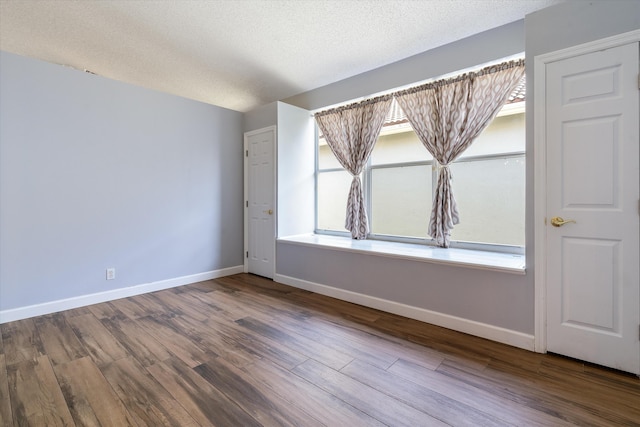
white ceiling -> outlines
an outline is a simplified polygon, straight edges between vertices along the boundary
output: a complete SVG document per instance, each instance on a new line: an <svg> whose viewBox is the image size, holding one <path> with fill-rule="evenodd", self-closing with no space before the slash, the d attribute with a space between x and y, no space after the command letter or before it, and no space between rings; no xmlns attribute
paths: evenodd
<svg viewBox="0 0 640 427"><path fill-rule="evenodd" d="M6 51L93 72L106 77L240 111L247 111L259 106L338 81L456 40L523 18L527 14L563 0L184 0L112 0L108 1L0 0L0 49Z"/></svg>

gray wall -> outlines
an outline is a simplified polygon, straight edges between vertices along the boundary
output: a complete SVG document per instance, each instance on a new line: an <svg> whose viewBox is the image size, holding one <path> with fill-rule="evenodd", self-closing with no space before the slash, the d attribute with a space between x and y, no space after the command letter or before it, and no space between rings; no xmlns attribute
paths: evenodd
<svg viewBox="0 0 640 427"><path fill-rule="evenodd" d="M121 83L60 66L1 52L0 61L0 311L243 265L243 231L242 114L237 112ZM105 281L106 267L116 267L116 280Z"/></svg>
<svg viewBox="0 0 640 427"><path fill-rule="evenodd" d="M524 276L513 274L392 258L313 247L302 246L280 241L277 245L277 274L308 281L429 310L531 334L533 330L530 302L532 292ZM526 309L528 313L520 313Z"/></svg>
<svg viewBox="0 0 640 427"><path fill-rule="evenodd" d="M267 127L272 126L277 124L277 101L257 108L249 112L244 113L243 120L243 131L247 132L260 129Z"/></svg>
<svg viewBox="0 0 640 427"><path fill-rule="evenodd" d="M300 246L284 242L277 243L277 274L335 287L525 333L534 334L534 285L533 160L533 84L532 61L534 55L636 29L640 18L640 2L632 1L585 2L569 2L530 15L526 19L424 53L408 59L284 100L306 109L315 109L430 78L525 51L525 45L528 64L527 113L527 209L526 232L527 272L526 276L456 267Z"/></svg>
<svg viewBox="0 0 640 427"><path fill-rule="evenodd" d="M528 15L525 20L526 34L526 51L528 60L533 61L534 57L543 53L547 53L635 30L640 29L640 0L601 0L599 1L573 1L546 8ZM527 64L527 75L533 74L533 69ZM527 101L531 99L527 92ZM534 80L529 78L529 83Z"/></svg>

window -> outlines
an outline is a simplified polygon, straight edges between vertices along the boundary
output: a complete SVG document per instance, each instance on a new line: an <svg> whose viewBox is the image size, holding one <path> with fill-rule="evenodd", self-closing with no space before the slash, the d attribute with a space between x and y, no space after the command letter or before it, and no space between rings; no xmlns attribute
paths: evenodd
<svg viewBox="0 0 640 427"><path fill-rule="evenodd" d="M494 120L465 152L450 166L453 177L453 191L460 211L460 222L451 233L452 246L519 252L523 251L525 228L525 137L524 85L522 83ZM419 140L394 100L386 122L363 174L363 182L371 232L368 238L429 244L428 227L432 197L437 178L437 164ZM343 170L324 139L319 135L317 149L317 166L316 170L317 198L316 233L350 235L344 228L347 195L351 181L351 175Z"/></svg>

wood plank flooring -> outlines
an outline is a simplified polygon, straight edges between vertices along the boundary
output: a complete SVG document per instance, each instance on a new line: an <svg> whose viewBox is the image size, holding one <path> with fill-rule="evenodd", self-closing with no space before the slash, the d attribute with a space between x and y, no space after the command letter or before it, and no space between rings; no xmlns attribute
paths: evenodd
<svg viewBox="0 0 640 427"><path fill-rule="evenodd" d="M640 426L640 380L636 377L553 355L540 355L286 286L256 276L241 274L219 279L0 325L0 426L414 426Z"/></svg>

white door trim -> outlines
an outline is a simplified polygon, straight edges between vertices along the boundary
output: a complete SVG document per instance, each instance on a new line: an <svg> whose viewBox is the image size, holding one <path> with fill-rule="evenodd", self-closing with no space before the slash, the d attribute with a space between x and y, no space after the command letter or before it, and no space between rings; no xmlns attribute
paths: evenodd
<svg viewBox="0 0 640 427"><path fill-rule="evenodd" d="M272 205L276 207L274 220L277 234L277 211L276 202L277 196L276 177L277 163L276 165L277 153L277 138L276 125L266 127L244 133L243 151L244 163L244 197L243 201L244 209L244 255L243 272L249 273L249 261L247 255L249 248L249 211L248 207L249 193L249 177L248 152L249 148L248 144L248 140L251 136L267 132L272 132L274 145L273 154L273 189L274 187ZM276 255L275 246L275 237L274 235L273 248L273 273L272 278L275 274Z"/></svg>
<svg viewBox="0 0 640 427"><path fill-rule="evenodd" d="M534 298L535 302L534 317L534 350L543 353L547 352L546 321L546 218L546 149L545 131L546 127L545 111L546 97L546 64L597 51L640 41L640 29L629 32L549 53L536 56L534 60L534 159L535 165L534 169L535 207L534 217L535 263Z"/></svg>

